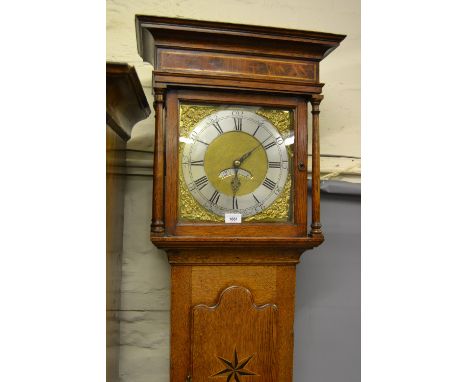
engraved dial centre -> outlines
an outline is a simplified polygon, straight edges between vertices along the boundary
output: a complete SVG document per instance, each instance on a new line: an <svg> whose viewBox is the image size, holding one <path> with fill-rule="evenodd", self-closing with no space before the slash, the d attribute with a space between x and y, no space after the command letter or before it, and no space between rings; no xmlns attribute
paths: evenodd
<svg viewBox="0 0 468 382"><path fill-rule="evenodd" d="M247 133L232 131L223 134L214 139L207 148L204 160L205 169L208 179L218 191L231 196L235 195L231 186L231 182L236 173L236 169L240 184L236 195L240 196L248 194L252 192L260 186L266 175L268 168L267 156L264 149L260 147L251 154L247 159L242 162L238 159L259 145L259 141Z"/></svg>

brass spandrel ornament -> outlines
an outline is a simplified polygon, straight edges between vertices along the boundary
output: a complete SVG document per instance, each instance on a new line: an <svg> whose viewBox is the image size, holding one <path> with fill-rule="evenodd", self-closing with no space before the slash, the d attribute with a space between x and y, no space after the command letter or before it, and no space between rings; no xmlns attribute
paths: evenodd
<svg viewBox="0 0 468 382"><path fill-rule="evenodd" d="M275 127L276 127L283 137L287 137L291 134L292 114L289 110L282 110L262 109L258 109L256 113L270 120Z"/></svg>
<svg viewBox="0 0 468 382"><path fill-rule="evenodd" d="M182 104L180 107L180 117L179 132L180 136L184 137L188 137L190 133L193 129L202 119L215 112L218 108L213 106L195 105L186 105Z"/></svg>
<svg viewBox="0 0 468 382"><path fill-rule="evenodd" d="M285 222L290 220L290 215L293 211L290 211L291 189L291 177L289 176L283 191L279 197L275 201L272 205L262 212L252 217L245 218L245 222Z"/></svg>
<svg viewBox="0 0 468 382"><path fill-rule="evenodd" d="M179 206L179 215L182 220L189 221L212 222L222 222L225 220L223 218L208 211L201 206L193 197L189 191L182 176L179 176L179 197L180 201Z"/></svg>

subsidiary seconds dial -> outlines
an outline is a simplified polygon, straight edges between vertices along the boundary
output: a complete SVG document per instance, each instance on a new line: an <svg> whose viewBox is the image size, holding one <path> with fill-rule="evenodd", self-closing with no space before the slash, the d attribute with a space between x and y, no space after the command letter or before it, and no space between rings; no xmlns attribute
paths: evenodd
<svg viewBox="0 0 468 382"><path fill-rule="evenodd" d="M229 109L218 111L205 118L196 125L189 137L184 140L185 144L182 154L182 166L183 178L190 192L198 203L214 214L222 216L226 213L240 213L245 218L261 212L272 204L284 189L289 173L289 160L285 140L270 121L250 111Z"/></svg>

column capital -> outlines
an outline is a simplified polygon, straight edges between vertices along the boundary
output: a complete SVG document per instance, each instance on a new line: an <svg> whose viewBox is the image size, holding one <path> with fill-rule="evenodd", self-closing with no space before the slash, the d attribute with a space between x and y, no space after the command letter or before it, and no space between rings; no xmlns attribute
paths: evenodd
<svg viewBox="0 0 468 382"><path fill-rule="evenodd" d="M160 88L154 88L154 100L153 105L156 109L156 105L159 103L164 103L165 99L166 91L166 89Z"/></svg>
<svg viewBox="0 0 468 382"><path fill-rule="evenodd" d="M323 95L319 94L312 94L310 97L310 101L312 105L312 113L320 113L319 106L324 97Z"/></svg>

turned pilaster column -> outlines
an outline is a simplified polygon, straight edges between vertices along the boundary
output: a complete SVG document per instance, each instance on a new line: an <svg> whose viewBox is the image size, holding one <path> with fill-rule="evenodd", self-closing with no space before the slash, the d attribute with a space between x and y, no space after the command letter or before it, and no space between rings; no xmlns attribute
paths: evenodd
<svg viewBox="0 0 468 382"><path fill-rule="evenodd" d="M154 156L153 198L153 209L151 229L152 232L159 235L163 235L165 231L164 214L164 195L165 157L165 145L164 116L165 89L155 88L155 99L153 105L155 112L155 127Z"/></svg>
<svg viewBox="0 0 468 382"><path fill-rule="evenodd" d="M324 96L319 94L314 94L311 96L312 114L312 201L311 205L312 211L312 221L309 236L323 236L320 220L320 148L319 125L319 115L320 113L319 106Z"/></svg>

